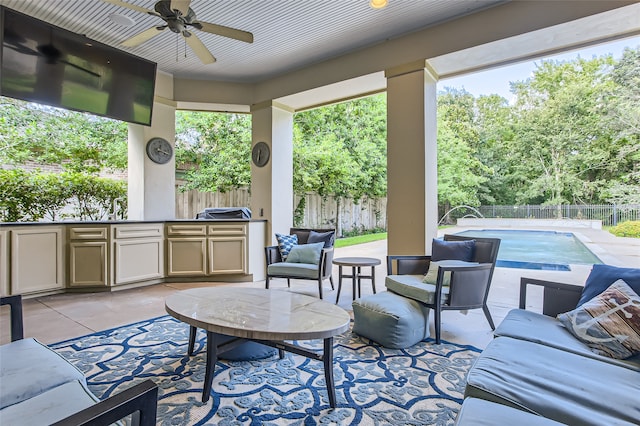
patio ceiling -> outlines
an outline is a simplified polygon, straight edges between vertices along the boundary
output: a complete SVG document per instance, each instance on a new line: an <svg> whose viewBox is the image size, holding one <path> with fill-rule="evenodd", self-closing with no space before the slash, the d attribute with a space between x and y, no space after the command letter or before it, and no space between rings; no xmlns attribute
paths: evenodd
<svg viewBox="0 0 640 426"><path fill-rule="evenodd" d="M444 42L471 47L448 51L437 46L442 40L424 42L423 34L453 25L466 17L506 14L529 7L545 11L533 2L513 2L498 0L390 0L386 8L379 10L370 9L368 0L301 1L287 0L192 0L191 5L199 20L251 31L255 41L251 44L198 31L196 33L218 61L204 66L177 34L166 30L135 48L123 48L120 43L143 30L164 23L158 18L97 0L0 0L0 4L158 63L158 70L173 76L176 83L194 81L216 82L257 95L257 100L273 99L295 110L299 110L382 90L387 86L384 71L393 60L400 61L405 58L423 58L436 77L441 78L533 58L556 51L565 50L640 33L640 5L636 2L566 2L571 8L584 9L584 17L567 23L558 18L558 24L539 28L536 21L544 20L553 23L554 17L535 16L518 18L501 20L511 33L524 33L503 38L497 35L487 38L487 33L500 33L494 28L462 38L451 32ZM227 102L223 97L205 103L196 96L181 98L177 89L178 108L248 111L248 102ZM343 60L365 54L381 58L379 66L358 66ZM322 67L334 66L337 60L352 68L329 77ZM114 13L135 21L134 26L121 26L110 17ZM156 0L122 0L152 10ZM423 50L418 54L405 54L414 47ZM479 41L475 44L468 41L474 38ZM396 46L394 54L386 54ZM212 92L220 92L218 84ZM290 90L281 88L290 83Z"/></svg>

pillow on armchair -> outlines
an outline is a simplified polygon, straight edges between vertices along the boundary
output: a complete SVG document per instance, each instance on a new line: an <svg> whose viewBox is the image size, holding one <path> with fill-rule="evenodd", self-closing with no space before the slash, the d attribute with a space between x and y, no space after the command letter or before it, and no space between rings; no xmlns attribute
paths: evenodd
<svg viewBox="0 0 640 426"><path fill-rule="evenodd" d="M285 235L276 233L276 239L278 243L278 246L282 260L285 262L289 253L293 247L298 245L298 239L297 235Z"/></svg>
<svg viewBox="0 0 640 426"><path fill-rule="evenodd" d="M321 256L324 243L320 242L318 243L310 243L299 245L294 246L290 251L284 263L296 263L313 264L318 265L320 261Z"/></svg>
<svg viewBox="0 0 640 426"><path fill-rule="evenodd" d="M446 241L437 239L433 239L432 244L432 248L431 261L452 260L459 260L469 262L473 260L475 248L475 240L455 241Z"/></svg>
<svg viewBox="0 0 640 426"><path fill-rule="evenodd" d="M307 243L313 243L324 242L324 248L329 248L333 247L334 243L335 236L335 232L333 231L324 232L322 233L311 230L308 238Z"/></svg>
<svg viewBox="0 0 640 426"><path fill-rule="evenodd" d="M632 268L625 268L602 264L594 264L592 269L585 283L585 286L577 306L580 306L604 291L612 284L621 278L636 294L640 294L640 269Z"/></svg>

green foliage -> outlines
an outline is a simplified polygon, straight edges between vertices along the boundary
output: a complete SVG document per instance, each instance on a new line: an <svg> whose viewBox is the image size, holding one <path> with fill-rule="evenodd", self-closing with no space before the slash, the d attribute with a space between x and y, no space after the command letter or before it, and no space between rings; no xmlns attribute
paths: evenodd
<svg viewBox="0 0 640 426"><path fill-rule="evenodd" d="M246 114L230 114L184 111L176 111L176 164L191 164L185 176L186 183L180 189L184 191L194 189L205 192L226 192L232 189L249 186L251 177L250 172L251 116Z"/></svg>
<svg viewBox="0 0 640 426"><path fill-rule="evenodd" d="M609 232L619 237L625 237L640 238L640 221L626 221L610 229Z"/></svg>
<svg viewBox="0 0 640 426"><path fill-rule="evenodd" d="M381 230L372 230L372 233L363 234L336 239L334 247L338 248L359 244L382 240L387 239L387 233Z"/></svg>
<svg viewBox="0 0 640 426"><path fill-rule="evenodd" d="M101 220L111 211L114 201L119 203L120 218L124 217L126 203L127 187L126 182L97 177L93 175L73 172L66 172L61 174L43 173L36 171L27 172L20 169L0 170L0 181L4 182L0 187L0 220L7 222L19 222L48 220L52 221L67 217L71 217L82 220ZM73 208L73 213L63 211L70 204Z"/></svg>

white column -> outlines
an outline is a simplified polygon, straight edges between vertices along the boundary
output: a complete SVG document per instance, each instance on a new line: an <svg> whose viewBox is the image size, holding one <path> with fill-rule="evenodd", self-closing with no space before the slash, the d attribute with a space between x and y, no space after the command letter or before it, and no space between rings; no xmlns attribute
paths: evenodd
<svg viewBox="0 0 640 426"><path fill-rule="evenodd" d="M169 141L174 147L175 139L175 106L165 103L155 102L153 107L152 122L151 127L134 124L129 124L128 153L128 220L166 220L175 218L175 155L166 164L156 164L146 156L146 144L152 137L161 137Z"/></svg>
<svg viewBox="0 0 640 426"><path fill-rule="evenodd" d="M386 71L387 83L387 162L388 184L387 193L388 255L412 254L431 254L431 240L437 236L437 151L436 80L435 75L425 68L424 60Z"/></svg>
<svg viewBox="0 0 640 426"><path fill-rule="evenodd" d="M251 172L251 201L252 219L267 219L267 242L275 243L275 232L288 233L293 224L293 111L286 107L273 102L266 102L252 106L252 146L261 141L266 143L271 149L270 161L264 167L257 167L252 161Z"/></svg>

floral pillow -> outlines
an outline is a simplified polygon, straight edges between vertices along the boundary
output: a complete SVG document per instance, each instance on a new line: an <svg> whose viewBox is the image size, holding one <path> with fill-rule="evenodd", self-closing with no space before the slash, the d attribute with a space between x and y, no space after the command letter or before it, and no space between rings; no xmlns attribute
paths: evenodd
<svg viewBox="0 0 640 426"><path fill-rule="evenodd" d="M589 346L595 353L617 359L624 359L640 353L640 296L633 291L623 280L617 280L603 292L572 311L558 315L558 320L577 338Z"/></svg>

